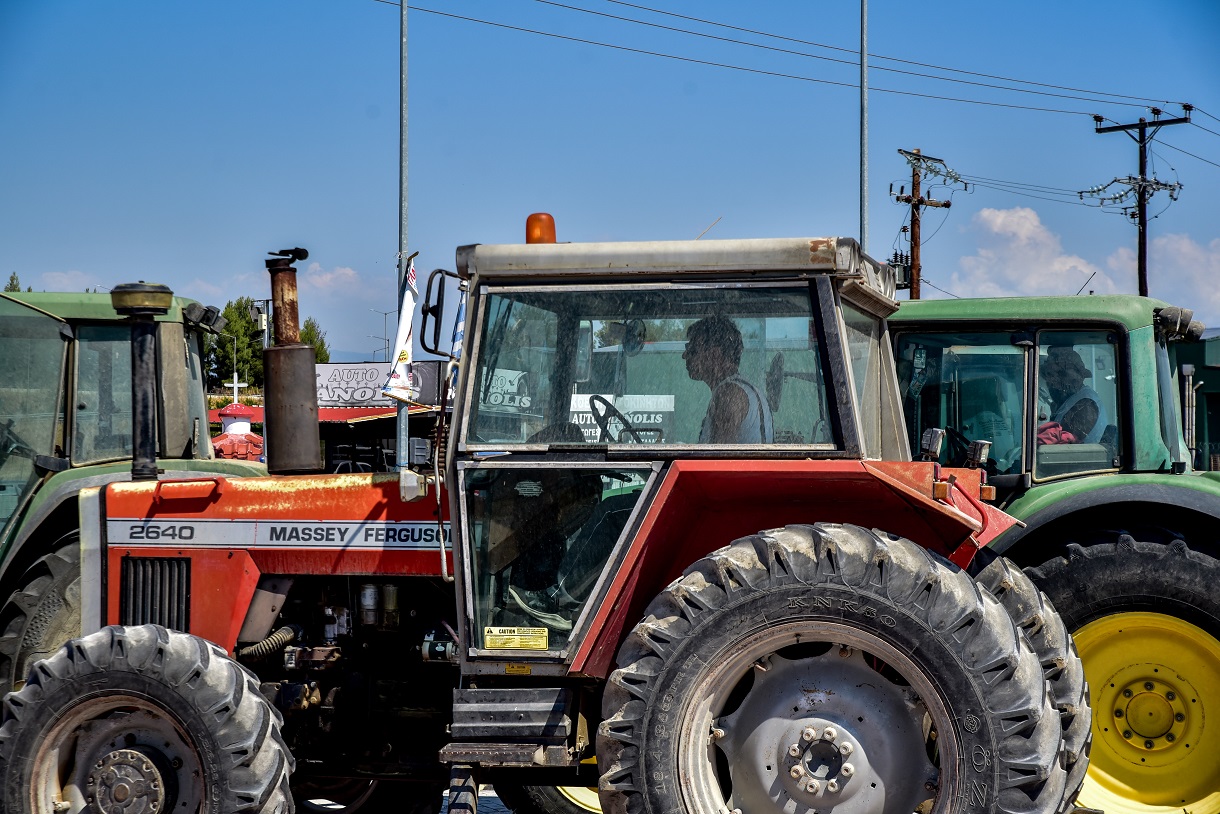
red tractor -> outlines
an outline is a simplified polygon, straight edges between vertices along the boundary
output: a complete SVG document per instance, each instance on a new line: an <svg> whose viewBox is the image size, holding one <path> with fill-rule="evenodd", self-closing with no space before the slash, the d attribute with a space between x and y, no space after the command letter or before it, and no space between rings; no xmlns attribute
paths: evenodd
<svg viewBox="0 0 1220 814"><path fill-rule="evenodd" d="M984 547L1014 521L991 506L984 471L911 460L885 320L896 307L891 274L847 239L758 240L472 246L458 249L457 272L433 273L420 332L437 351L446 274L468 290L467 342L450 418L435 430L434 458L420 475L286 475L234 480L218 477L111 485L82 495L83 636L34 666L23 689L6 697L0 736L0 787L6 812L435 811L449 785L451 810L474 809L476 782L491 782L520 809L545 803L554 787L597 785L606 811L636 814L806 812L1060 812L1069 806L1087 763L1090 712L1079 662L1056 614L1020 572ZM269 470L293 471L315 456L292 449L294 463L278 467L269 444ZM308 438L307 425L280 437Z"/></svg>

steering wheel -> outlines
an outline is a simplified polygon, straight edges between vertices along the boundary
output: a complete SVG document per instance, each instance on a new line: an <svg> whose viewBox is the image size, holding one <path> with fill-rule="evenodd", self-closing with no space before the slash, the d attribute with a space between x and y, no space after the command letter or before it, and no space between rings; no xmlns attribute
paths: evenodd
<svg viewBox="0 0 1220 814"><path fill-rule="evenodd" d="M590 409L596 423L600 430L599 442L620 442L625 433L630 433L634 438L636 443L645 443L639 432L621 412L608 400L602 396L594 394L589 397ZM612 419L617 420L622 426L617 439L611 439L609 424Z"/></svg>

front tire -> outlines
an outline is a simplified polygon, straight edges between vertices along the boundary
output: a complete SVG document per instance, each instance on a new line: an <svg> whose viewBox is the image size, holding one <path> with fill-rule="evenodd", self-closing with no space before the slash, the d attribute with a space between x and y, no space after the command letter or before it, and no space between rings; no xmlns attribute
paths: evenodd
<svg viewBox="0 0 1220 814"><path fill-rule="evenodd" d="M1121 534L1114 543L1067 547L1065 554L1027 572L1051 600L1074 637L1093 696L1093 746L1090 766L1077 803L1113 814L1171 814L1185 809L1194 814L1220 814L1220 688L1220 562L1177 541L1167 545L1141 542Z"/></svg>
<svg viewBox="0 0 1220 814"><path fill-rule="evenodd" d="M156 626L110 627L67 644L55 655L34 665L25 687L5 697L0 735L0 783L5 814L47 814L67 810L106 810L179 811L203 814L290 814L293 809L288 783L293 762L279 734L280 717L260 693L257 680L212 643Z"/></svg>
<svg viewBox="0 0 1220 814"><path fill-rule="evenodd" d="M1009 812L1013 814L1050 814L1060 807L1066 781L1060 758L1062 732L1038 660L999 602L964 572L906 540L853 526L823 524L771 530L743 539L698 561L658 596L623 645L605 694L598 744L602 802L611 814L658 814L734 810L756 814L807 809L822 812Z"/></svg>
<svg viewBox="0 0 1220 814"><path fill-rule="evenodd" d="M18 588L0 607L0 694L21 686L34 663L55 653L64 643L81 635L81 575L79 533L74 531L58 539L51 552L40 558L26 571Z"/></svg>

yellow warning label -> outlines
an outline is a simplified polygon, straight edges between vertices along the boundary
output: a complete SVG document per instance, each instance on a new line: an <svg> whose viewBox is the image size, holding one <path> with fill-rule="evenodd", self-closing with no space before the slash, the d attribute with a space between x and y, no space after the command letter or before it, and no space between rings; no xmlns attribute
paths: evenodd
<svg viewBox="0 0 1220 814"><path fill-rule="evenodd" d="M525 664L509 664L505 666L505 674L508 675L527 676L532 674L532 666Z"/></svg>
<svg viewBox="0 0 1220 814"><path fill-rule="evenodd" d="M544 627L484 627L484 648L490 650L524 649L529 650L548 650L548 629Z"/></svg>

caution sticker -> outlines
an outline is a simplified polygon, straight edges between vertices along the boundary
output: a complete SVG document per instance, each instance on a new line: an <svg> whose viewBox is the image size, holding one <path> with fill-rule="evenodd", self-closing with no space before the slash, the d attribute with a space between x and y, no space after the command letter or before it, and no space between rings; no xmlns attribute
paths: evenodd
<svg viewBox="0 0 1220 814"><path fill-rule="evenodd" d="M544 627L484 627L484 648L490 650L512 650L516 649L533 650L547 650L549 630Z"/></svg>
<svg viewBox="0 0 1220 814"><path fill-rule="evenodd" d="M532 667L527 664L509 664L505 666L505 675L527 676L532 674Z"/></svg>

